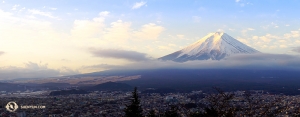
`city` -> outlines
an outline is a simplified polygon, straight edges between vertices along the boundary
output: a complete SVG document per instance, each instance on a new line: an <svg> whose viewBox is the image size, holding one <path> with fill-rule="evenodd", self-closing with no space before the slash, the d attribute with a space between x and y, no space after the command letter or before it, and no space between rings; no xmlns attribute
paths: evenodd
<svg viewBox="0 0 300 117"><path fill-rule="evenodd" d="M22 94L16 95L1 95L1 110L0 116L3 117L71 117L118 117L124 116L124 110L129 103L129 100L132 94L131 92L111 91L97 91L87 94L75 94L59 96L48 96L46 92L34 95L26 95ZM156 93L139 93L140 99L140 104L143 110L143 115L147 116L153 110L158 117L164 117L165 112L169 110L172 107L177 107L176 111L180 117L192 117L192 114L205 112L205 108L212 104L211 97L218 98L222 98L217 96L219 94L207 94L200 91L193 91L189 93L168 93L164 94ZM300 112L300 95L292 96L270 94L261 90L257 91L251 91L251 98L253 102L252 113L251 111L252 116L262 116L268 113L276 114L278 116L299 116ZM234 92L226 92L223 94L234 94L234 97L229 101L229 105L235 108L237 116L247 115L247 111L245 111L241 108L248 108L249 103L245 97L245 91L236 91ZM5 106L9 101L14 101L19 105L36 105L45 106L45 109L19 109L13 113L6 111ZM282 108L280 111L275 109ZM223 109L228 109L229 107Z"/></svg>

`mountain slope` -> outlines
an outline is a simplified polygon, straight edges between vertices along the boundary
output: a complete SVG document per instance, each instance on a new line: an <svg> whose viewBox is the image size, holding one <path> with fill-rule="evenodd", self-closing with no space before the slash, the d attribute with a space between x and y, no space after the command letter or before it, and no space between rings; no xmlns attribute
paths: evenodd
<svg viewBox="0 0 300 117"><path fill-rule="evenodd" d="M159 58L161 60L172 60L178 62L184 62L192 60L209 60L207 59L215 60L219 60L231 55L236 54L245 54L258 53L260 52L244 44L225 33L221 32L217 32L215 33L211 33L194 43L184 48L183 49L170 54Z"/></svg>
<svg viewBox="0 0 300 117"><path fill-rule="evenodd" d="M115 91L125 90L129 91L133 89L133 87L129 85L122 83L111 82L107 82L105 83L96 85L89 88L87 88L87 90L94 91L108 91L106 90Z"/></svg>

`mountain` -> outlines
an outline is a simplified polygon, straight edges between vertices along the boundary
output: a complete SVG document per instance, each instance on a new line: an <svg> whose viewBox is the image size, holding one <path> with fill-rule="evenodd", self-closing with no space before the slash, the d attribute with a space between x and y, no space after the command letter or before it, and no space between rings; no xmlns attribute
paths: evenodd
<svg viewBox="0 0 300 117"><path fill-rule="evenodd" d="M8 83L4 83L0 82L0 91L22 91L26 90L26 86L18 84Z"/></svg>
<svg viewBox="0 0 300 117"><path fill-rule="evenodd" d="M85 90L94 91L118 91L123 90L121 91L127 90L125 91L130 91L134 88L131 86L123 83L109 82L105 82L107 83L99 84L88 88Z"/></svg>
<svg viewBox="0 0 300 117"><path fill-rule="evenodd" d="M64 95L77 94L88 94L88 92L84 90L79 90L73 89L71 90L67 90L53 91L48 95L53 96Z"/></svg>
<svg viewBox="0 0 300 117"><path fill-rule="evenodd" d="M247 54L258 53L260 52L244 44L225 33L221 32L216 32L214 33L210 33L206 36L194 43L184 48L183 49L170 54L159 58L161 60L170 60L178 62L184 62L192 60L209 60L207 59L216 60L220 60L231 55L236 54Z"/></svg>

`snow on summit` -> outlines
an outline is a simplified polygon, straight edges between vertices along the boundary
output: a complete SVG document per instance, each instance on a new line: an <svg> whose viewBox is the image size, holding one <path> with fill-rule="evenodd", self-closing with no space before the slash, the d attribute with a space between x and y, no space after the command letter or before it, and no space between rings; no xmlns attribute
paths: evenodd
<svg viewBox="0 0 300 117"><path fill-rule="evenodd" d="M247 54L258 53L260 52L244 44L225 33L221 32L216 32L214 33L210 33L201 39L194 43L184 48L183 49L170 54L159 58L161 60L170 60L178 62L184 62L192 60L206 60L210 59L215 60L219 60L231 55L236 54Z"/></svg>

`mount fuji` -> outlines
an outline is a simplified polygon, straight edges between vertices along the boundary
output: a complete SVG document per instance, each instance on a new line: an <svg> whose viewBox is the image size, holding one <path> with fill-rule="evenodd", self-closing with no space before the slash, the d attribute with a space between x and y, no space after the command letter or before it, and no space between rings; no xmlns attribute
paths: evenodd
<svg viewBox="0 0 300 117"><path fill-rule="evenodd" d="M260 53L260 52L244 44L225 33L221 32L217 32L213 33L210 33L206 36L194 43L184 48L183 49L170 54L159 58L159 60L170 60L178 62L184 62L194 60L210 60L208 59L215 60L220 60L225 58L226 57L236 54L247 54Z"/></svg>

